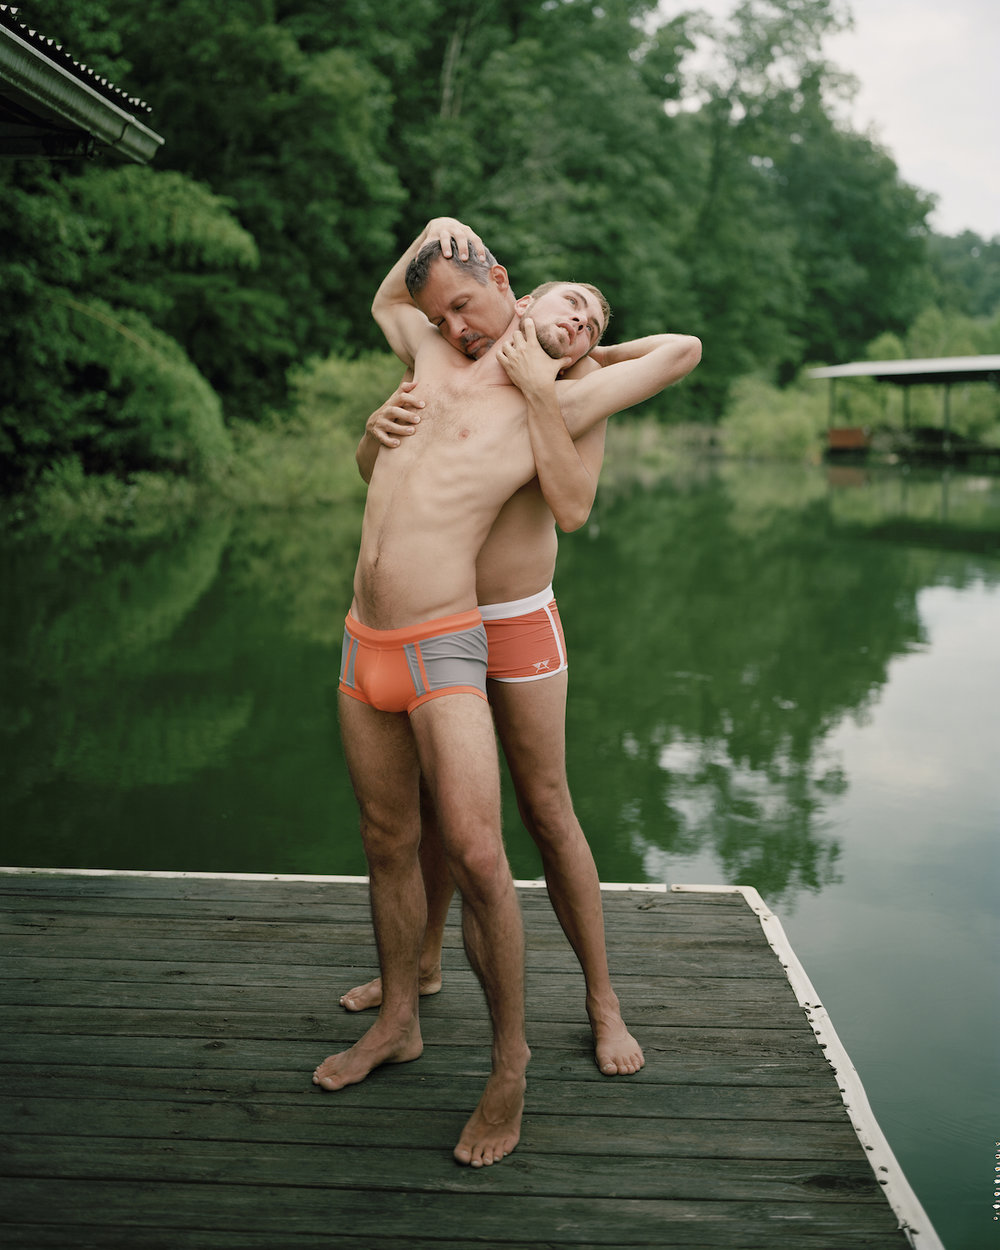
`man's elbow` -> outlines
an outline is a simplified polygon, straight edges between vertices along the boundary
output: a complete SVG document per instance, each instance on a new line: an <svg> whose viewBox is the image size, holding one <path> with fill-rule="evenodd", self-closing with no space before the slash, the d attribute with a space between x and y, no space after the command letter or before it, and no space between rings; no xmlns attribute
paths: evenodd
<svg viewBox="0 0 1000 1250"><path fill-rule="evenodd" d="M581 528L586 522L590 515L592 504L588 504L584 507L578 506L562 509L555 516L556 522L560 530L565 533L571 533Z"/></svg>
<svg viewBox="0 0 1000 1250"><path fill-rule="evenodd" d="M386 332L394 315L401 304L409 304L408 300L395 299L391 292L379 288L373 299L371 307L371 315L382 330Z"/></svg>

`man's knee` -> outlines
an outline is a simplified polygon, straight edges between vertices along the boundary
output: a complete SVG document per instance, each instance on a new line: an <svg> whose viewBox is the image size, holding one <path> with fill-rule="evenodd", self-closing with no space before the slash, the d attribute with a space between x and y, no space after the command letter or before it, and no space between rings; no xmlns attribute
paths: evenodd
<svg viewBox="0 0 1000 1250"><path fill-rule="evenodd" d="M580 828L573 808L571 795L564 777L547 779L536 777L527 785L518 790L519 811L524 825L536 840L553 843L572 840L579 836Z"/></svg>
<svg viewBox="0 0 1000 1250"><path fill-rule="evenodd" d="M480 898L486 902L498 892L507 888L511 879L509 865L500 839L485 831L479 837L474 836L449 849L448 863L457 886L464 897Z"/></svg>
<svg viewBox="0 0 1000 1250"><path fill-rule="evenodd" d="M366 856L372 868L391 868L399 863L413 858L417 853L420 840L420 827L418 822L412 818L402 819L378 807L362 809L361 824L361 835Z"/></svg>

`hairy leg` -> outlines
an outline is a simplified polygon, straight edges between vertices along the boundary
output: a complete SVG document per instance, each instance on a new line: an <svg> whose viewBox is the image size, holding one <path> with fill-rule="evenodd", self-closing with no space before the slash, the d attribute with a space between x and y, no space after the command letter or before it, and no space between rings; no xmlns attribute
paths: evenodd
<svg viewBox="0 0 1000 1250"><path fill-rule="evenodd" d="M427 904L427 922L420 956L419 977L419 991L422 996L436 994L442 987L442 951L444 930L455 886L445 856L433 804L421 779L421 823L420 864ZM382 999L382 984L379 976L341 995L339 1002L346 1010L355 1012L380 1006Z"/></svg>
<svg viewBox="0 0 1000 1250"><path fill-rule="evenodd" d="M345 755L360 810L362 836L369 867L371 905L384 994L377 1020L358 1042L346 1051L327 1057L314 1071L313 1082L331 1091L362 1080L376 1065L414 1060L422 1051L417 1005L418 958L426 920L426 908L418 856L420 835L418 785L419 771L414 740L406 717L378 711L341 693L339 706L341 734Z"/></svg>
<svg viewBox="0 0 1000 1250"><path fill-rule="evenodd" d="M540 849L549 895L558 919L579 960L586 981L586 1005L595 1042L595 1058L600 1071L607 1075L633 1074L645 1064L642 1049L626 1027L608 969L599 878L592 852L574 811L565 770L565 710L568 676L566 672L539 681L520 683L489 682L489 693L500 738L517 794L522 820Z"/></svg>
<svg viewBox="0 0 1000 1250"><path fill-rule="evenodd" d="M498 760L492 720L486 702L472 695L457 694L432 700L414 711L411 717L423 772L434 801L447 862L462 897L463 936L469 960L482 985L490 1012L493 1034L491 1073L481 1100L463 1130L454 1153L458 1161L475 1167L491 1165L512 1151L519 1138L529 1052L525 1037L524 1002L524 935L521 914L502 841Z"/></svg>

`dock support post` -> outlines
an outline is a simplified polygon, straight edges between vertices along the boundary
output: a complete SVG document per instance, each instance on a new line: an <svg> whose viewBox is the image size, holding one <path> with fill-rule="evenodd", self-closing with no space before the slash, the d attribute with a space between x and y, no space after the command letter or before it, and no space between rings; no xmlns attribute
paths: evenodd
<svg viewBox="0 0 1000 1250"><path fill-rule="evenodd" d="M944 434L943 441L943 445L945 453L950 455L951 450L950 409L950 392L951 388L950 384L946 382L943 387L943 428Z"/></svg>

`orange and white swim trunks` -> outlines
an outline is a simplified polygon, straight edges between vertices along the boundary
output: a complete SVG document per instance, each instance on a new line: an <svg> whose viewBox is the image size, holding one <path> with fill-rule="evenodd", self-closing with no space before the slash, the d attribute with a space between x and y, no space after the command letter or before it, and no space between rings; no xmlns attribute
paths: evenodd
<svg viewBox="0 0 1000 1250"><path fill-rule="evenodd" d="M377 630L361 624L350 614L346 617L339 688L344 693L381 711L412 713L415 708L432 699L453 693L472 693L486 700L487 646L486 634L478 608L399 629Z"/></svg>
<svg viewBox="0 0 1000 1250"><path fill-rule="evenodd" d="M509 682L526 682L539 680L564 671L568 668L565 640L551 584L543 590L524 599L480 606L489 646L487 676L494 680Z"/></svg>

